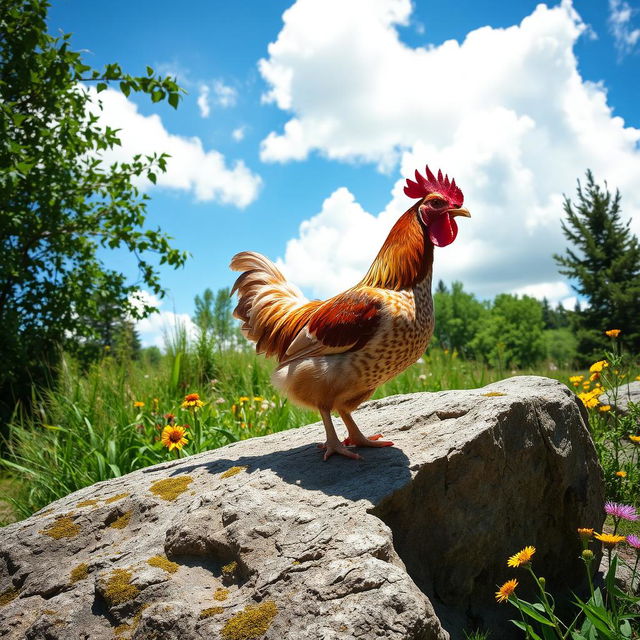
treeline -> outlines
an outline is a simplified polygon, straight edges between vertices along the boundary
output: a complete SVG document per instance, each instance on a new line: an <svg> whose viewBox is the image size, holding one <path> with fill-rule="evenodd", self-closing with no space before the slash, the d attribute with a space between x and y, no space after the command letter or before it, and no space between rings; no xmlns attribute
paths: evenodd
<svg viewBox="0 0 640 640"><path fill-rule="evenodd" d="M444 349L455 351L463 358L480 360L492 366L503 368L522 368L533 367L546 359L560 368L570 367L578 360L577 342L570 327L576 312L566 310L560 305L553 308L546 299L541 302L533 297L499 293L492 301L480 301L471 293L464 291L462 282L454 282L449 289L441 280L434 294L436 324L432 344L437 344Z"/></svg>

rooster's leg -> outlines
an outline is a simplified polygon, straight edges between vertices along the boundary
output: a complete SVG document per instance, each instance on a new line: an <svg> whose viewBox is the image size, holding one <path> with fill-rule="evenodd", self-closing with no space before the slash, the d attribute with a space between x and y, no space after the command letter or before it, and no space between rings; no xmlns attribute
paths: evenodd
<svg viewBox="0 0 640 640"><path fill-rule="evenodd" d="M368 438L361 432L349 412L343 411L339 411L340 415L348 431L348 438L343 441L343 445L351 445L371 447L382 447L393 446L394 442L381 440L382 436L381 434L377 434Z"/></svg>
<svg viewBox="0 0 640 640"><path fill-rule="evenodd" d="M325 461L334 453L354 459L361 459L361 456L347 448L338 438L331 417L330 411L326 410L320 410L320 412L326 433L326 444L322 447L325 451L324 456Z"/></svg>

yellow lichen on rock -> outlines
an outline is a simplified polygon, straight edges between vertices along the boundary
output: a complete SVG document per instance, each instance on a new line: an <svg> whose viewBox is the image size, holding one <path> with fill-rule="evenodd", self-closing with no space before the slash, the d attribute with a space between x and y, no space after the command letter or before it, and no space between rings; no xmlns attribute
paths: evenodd
<svg viewBox="0 0 640 640"><path fill-rule="evenodd" d="M76 537L80 532L80 527L76 524L73 521L70 516L59 516L54 521L49 524L42 530L39 533L46 535L55 539L70 538Z"/></svg>
<svg viewBox="0 0 640 640"><path fill-rule="evenodd" d="M224 588L219 588L214 592L213 599L219 601L223 601L227 600L229 594L229 590Z"/></svg>
<svg viewBox="0 0 640 640"><path fill-rule="evenodd" d="M228 577L230 577L234 575L238 567L238 563L235 561L233 561L222 567L222 572L223 576Z"/></svg>
<svg viewBox="0 0 640 640"><path fill-rule="evenodd" d="M124 569L114 569L106 582L106 587L104 591L104 596L110 606L121 604L135 598L139 592L139 588L131 583L132 572Z"/></svg>
<svg viewBox="0 0 640 640"><path fill-rule="evenodd" d="M222 473L220 474L220 478L228 478L233 476L247 469L247 466L233 466Z"/></svg>
<svg viewBox="0 0 640 640"><path fill-rule="evenodd" d="M89 565L86 563L81 563L72 570L70 574L70 579L71 583L77 582L87 577L88 573Z"/></svg>
<svg viewBox="0 0 640 640"><path fill-rule="evenodd" d="M489 392L482 394L485 397L493 397L506 396L506 394L505 393L497 392Z"/></svg>
<svg viewBox="0 0 640 640"><path fill-rule="evenodd" d="M224 612L224 608L219 606L203 609L199 615L199 619L204 619Z"/></svg>
<svg viewBox="0 0 640 640"><path fill-rule="evenodd" d="M168 501L172 501L188 489L189 485L193 480L190 476L184 475L176 476L177 477L163 479L156 482L150 487L150 491L154 494Z"/></svg>
<svg viewBox="0 0 640 640"><path fill-rule="evenodd" d="M147 560L147 564L151 566L159 568L169 573L174 573L178 570L180 565L176 563L169 560L166 556L157 555L152 557Z"/></svg>
<svg viewBox="0 0 640 640"><path fill-rule="evenodd" d="M97 505L99 501L95 499L88 499L80 502L76 504L77 509L78 508Z"/></svg>
<svg viewBox="0 0 640 640"><path fill-rule="evenodd" d="M4 606L8 604L19 596L20 590L11 587L0 593L0 606Z"/></svg>
<svg viewBox="0 0 640 640"><path fill-rule="evenodd" d="M256 640L266 633L278 612L279 611L274 601L266 601L259 604L249 605L242 611L236 614L229 619L221 630L222 637L226 640Z"/></svg>
<svg viewBox="0 0 640 640"><path fill-rule="evenodd" d="M123 529L128 525L131 518L132 513L131 511L127 511L108 526L112 527L110 528Z"/></svg>
<svg viewBox="0 0 640 640"><path fill-rule="evenodd" d="M107 499L105 499L105 503L108 504L118 501L127 497L131 494L126 492L124 493L117 494Z"/></svg>

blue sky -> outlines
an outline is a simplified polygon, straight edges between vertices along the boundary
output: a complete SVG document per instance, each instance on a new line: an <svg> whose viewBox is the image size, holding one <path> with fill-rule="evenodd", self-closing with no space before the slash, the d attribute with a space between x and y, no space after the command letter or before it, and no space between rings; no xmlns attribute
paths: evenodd
<svg viewBox="0 0 640 640"><path fill-rule="evenodd" d="M598 179L622 190L625 215L640 234L640 6L619 0L538 5L532 2L349 0L146 2L55 0L49 14L50 31L72 32L74 48L86 50L86 62L97 67L116 60L130 73L143 73L146 65L175 75L188 92L177 111L134 96L128 100L112 91L101 94L105 121L120 127L123 148L117 158L152 149L172 153L173 163L158 187L150 187L149 224L162 226L192 256L184 270L161 272L168 293L155 317L139 325L145 344L160 343L162 326L177 316L186 321L196 294L232 284L234 276L226 266L235 251L258 250L273 259L311 297L325 297L356 283L396 217L412 203L401 192L402 179L427 163L456 177L474 218L463 221L456 243L437 252L434 277L459 281L482 298L511 290L573 305L574 295L549 256L564 247L560 228L562 193L573 195L576 180L590 166ZM135 276L130 258L120 253L104 258Z"/></svg>

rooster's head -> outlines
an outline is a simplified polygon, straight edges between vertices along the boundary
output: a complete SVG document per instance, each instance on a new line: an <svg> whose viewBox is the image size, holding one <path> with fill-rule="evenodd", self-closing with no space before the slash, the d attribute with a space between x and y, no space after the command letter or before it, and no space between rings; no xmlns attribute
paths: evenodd
<svg viewBox="0 0 640 640"><path fill-rule="evenodd" d="M452 243L457 236L458 228L454 218L458 216L470 217L469 211L462 207L464 197L458 186L439 170L436 178L427 165L425 178L416 169L415 174L416 182L407 178L407 184L404 189L405 194L411 198L420 198L421 202L416 207L418 218L425 228L432 243L436 246L442 247Z"/></svg>

